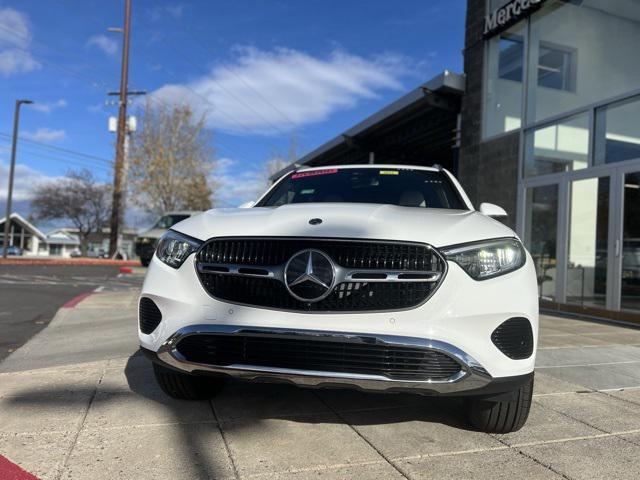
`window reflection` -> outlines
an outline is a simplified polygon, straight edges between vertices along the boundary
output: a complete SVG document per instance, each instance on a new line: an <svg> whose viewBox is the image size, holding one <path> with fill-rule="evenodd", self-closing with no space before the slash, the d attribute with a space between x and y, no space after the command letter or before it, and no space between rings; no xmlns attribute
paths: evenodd
<svg viewBox="0 0 640 480"><path fill-rule="evenodd" d="M628 92L638 88L638 76L640 72L640 56L637 51L640 44L640 2L627 0L583 1L548 0L542 9L531 16L529 42L530 81L527 96L527 107L528 123L534 122Z"/></svg>
<svg viewBox="0 0 640 480"><path fill-rule="evenodd" d="M569 244L567 268L566 294L567 302L583 305L606 306L606 296L609 211L609 177L601 177L575 181L571 185L571 195L569 227Z"/></svg>
<svg viewBox="0 0 640 480"><path fill-rule="evenodd" d="M598 109L596 113L595 154L595 164L612 163L640 158L640 117L640 97L634 97L633 99Z"/></svg>
<svg viewBox="0 0 640 480"><path fill-rule="evenodd" d="M527 189L525 223L525 244L533 259L536 270L539 293L540 299L555 300L556 284L557 260L556 254L557 232L558 206L558 185L549 185Z"/></svg>
<svg viewBox="0 0 640 480"><path fill-rule="evenodd" d="M640 173L625 174L624 185L624 207L622 252L621 307L624 310L640 311Z"/></svg>
<svg viewBox="0 0 640 480"><path fill-rule="evenodd" d="M523 87L524 41L525 23L513 27L501 35L493 38L488 42L488 55L487 72L485 85L484 130L484 137L488 137L520 128L521 124Z"/></svg>
<svg viewBox="0 0 640 480"><path fill-rule="evenodd" d="M589 118L587 114L583 114L568 119L536 130L527 132L525 148L525 165L524 172L525 176L530 176L582 169L588 167L589 143Z"/></svg>

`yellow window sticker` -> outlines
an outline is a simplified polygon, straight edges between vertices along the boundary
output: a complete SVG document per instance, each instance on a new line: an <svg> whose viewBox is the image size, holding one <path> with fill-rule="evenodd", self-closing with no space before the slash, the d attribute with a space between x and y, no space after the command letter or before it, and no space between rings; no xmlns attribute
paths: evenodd
<svg viewBox="0 0 640 480"><path fill-rule="evenodd" d="M399 175L399 171L395 170L380 170L379 173L381 175Z"/></svg>

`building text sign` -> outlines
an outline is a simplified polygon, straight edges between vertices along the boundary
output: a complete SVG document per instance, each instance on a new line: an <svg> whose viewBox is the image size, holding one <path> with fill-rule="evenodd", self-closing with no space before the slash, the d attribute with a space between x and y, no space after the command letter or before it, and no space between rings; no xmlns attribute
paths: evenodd
<svg viewBox="0 0 640 480"><path fill-rule="evenodd" d="M483 35L486 37L492 36L505 30L520 20L526 17L539 8L546 0L512 0L501 7L487 14L485 18L484 30Z"/></svg>

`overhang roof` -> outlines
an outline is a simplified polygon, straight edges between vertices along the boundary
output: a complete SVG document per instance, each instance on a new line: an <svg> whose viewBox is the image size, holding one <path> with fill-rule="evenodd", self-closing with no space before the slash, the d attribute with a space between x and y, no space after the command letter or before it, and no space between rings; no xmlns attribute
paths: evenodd
<svg viewBox="0 0 640 480"><path fill-rule="evenodd" d="M272 176L270 180L276 180L283 175L303 165L323 165L333 163L345 163L335 161L339 157L346 157L349 150L357 149L364 150L381 148L382 137L392 129L404 123L408 123L420 116L419 135L432 134L432 142L452 142L454 135L452 125L459 112L460 102L465 86L464 76L446 70L443 72L334 138L304 156L294 163L289 165ZM375 147L371 146L371 141L375 141ZM410 138L418 138L415 134ZM443 122L443 115L447 117Z"/></svg>

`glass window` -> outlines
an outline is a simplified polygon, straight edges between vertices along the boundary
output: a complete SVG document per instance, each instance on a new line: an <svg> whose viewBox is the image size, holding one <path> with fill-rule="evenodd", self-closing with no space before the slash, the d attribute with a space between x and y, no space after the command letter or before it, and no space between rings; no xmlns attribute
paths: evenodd
<svg viewBox="0 0 640 480"><path fill-rule="evenodd" d="M524 48L522 38L517 36L502 36L499 40L499 46L500 52L499 56L498 75L499 78L518 82L522 82L523 74L523 56Z"/></svg>
<svg viewBox="0 0 640 480"><path fill-rule="evenodd" d="M574 75L573 60L574 56L572 51L560 47L545 45L541 44L539 48L538 77L538 86L560 90L573 91L575 82Z"/></svg>
<svg viewBox="0 0 640 480"><path fill-rule="evenodd" d="M630 100L596 110L595 159L595 164L612 163L634 159L640 159L640 98L636 97Z"/></svg>
<svg viewBox="0 0 640 480"><path fill-rule="evenodd" d="M558 185L549 185L540 187L530 188L526 190L525 233L525 244L531 255L535 264L540 298L547 300L555 300L556 284L557 260L556 253L558 210Z"/></svg>
<svg viewBox="0 0 640 480"><path fill-rule="evenodd" d="M624 209L623 226L621 286L621 309L626 310L640 311L640 173L634 172L625 175L624 182Z"/></svg>
<svg viewBox="0 0 640 480"><path fill-rule="evenodd" d="M529 42L529 77L527 97L527 121L531 123L637 89L640 75L640 56L637 49L640 44L640 2L627 0L583 1L548 0L542 9L531 16Z"/></svg>
<svg viewBox="0 0 640 480"><path fill-rule="evenodd" d="M409 207L457 209L467 210L457 190L443 172L437 171L385 168L331 168L296 172L290 175L275 187L258 206L265 207L277 207L285 204L308 203L364 203L387 204Z"/></svg>
<svg viewBox="0 0 640 480"><path fill-rule="evenodd" d="M603 177L574 181L571 185L571 199L569 215L569 233L566 290L566 298L568 303L576 303L581 305L605 307L606 301L606 290L608 247L609 201L609 177Z"/></svg>
<svg viewBox="0 0 640 480"><path fill-rule="evenodd" d="M525 177L545 174L556 173L586 168L588 164L589 146L589 116L585 113L560 122L534 130L528 131L525 137L525 156L524 173Z"/></svg>
<svg viewBox="0 0 640 480"><path fill-rule="evenodd" d="M522 109L524 50L524 35L525 23L521 22L501 35L493 38L488 42L487 67L485 87L484 110L484 125L483 133L485 138L517 129L521 126Z"/></svg>

